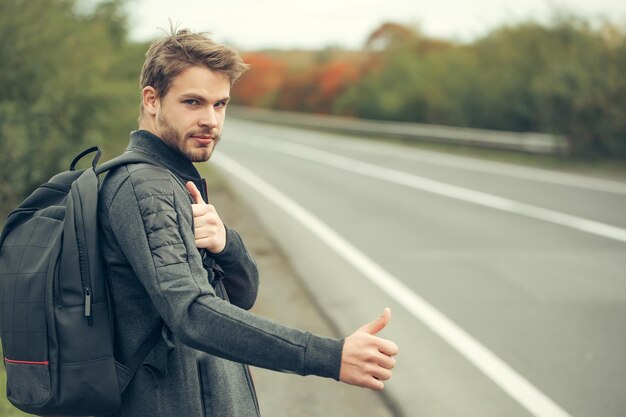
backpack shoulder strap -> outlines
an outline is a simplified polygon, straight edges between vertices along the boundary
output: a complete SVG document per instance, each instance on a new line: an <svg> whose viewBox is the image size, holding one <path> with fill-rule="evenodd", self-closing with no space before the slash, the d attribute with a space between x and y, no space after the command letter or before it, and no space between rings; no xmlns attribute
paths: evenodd
<svg viewBox="0 0 626 417"><path fill-rule="evenodd" d="M170 171L164 164L154 157L146 153L138 151L128 151L94 168L96 176L120 166L138 163L145 163L162 167ZM182 188L185 188L185 183L175 174L172 175ZM192 205L193 201L189 195Z"/></svg>
<svg viewBox="0 0 626 417"><path fill-rule="evenodd" d="M96 167L95 170L96 174L99 175L103 173L123 165L133 164L140 163L147 163L152 165L163 166L161 162L154 157L148 154L143 152L133 151L129 151L110 160Z"/></svg>
<svg viewBox="0 0 626 417"><path fill-rule="evenodd" d="M147 337L137 349L129 360L124 364L125 370L123 374L118 376L121 391L123 392L142 364L148 354L161 338L161 330L164 322L160 317L152 328ZM135 151L128 151L94 168L96 175L99 175L115 168L126 165L140 163L145 163L165 167L162 163L147 153Z"/></svg>
<svg viewBox="0 0 626 417"><path fill-rule="evenodd" d="M128 369L130 377L127 380L120 384L121 391L123 392L127 386L127 385L137 372L148 354L161 339L162 329L164 322L161 318L159 318L146 338L137 349L133 355L124 365Z"/></svg>

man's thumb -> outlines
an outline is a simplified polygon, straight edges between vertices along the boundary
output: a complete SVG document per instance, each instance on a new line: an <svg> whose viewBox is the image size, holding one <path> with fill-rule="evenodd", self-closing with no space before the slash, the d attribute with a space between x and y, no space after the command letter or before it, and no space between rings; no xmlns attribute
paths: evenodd
<svg viewBox="0 0 626 417"><path fill-rule="evenodd" d="M196 186L192 181L188 181L185 185L191 196L195 204L204 204L204 201L200 192Z"/></svg>
<svg viewBox="0 0 626 417"><path fill-rule="evenodd" d="M376 335L379 332L389 323L391 316L391 311L389 308L385 308L382 315L373 321L361 327L361 331L362 330L372 335Z"/></svg>

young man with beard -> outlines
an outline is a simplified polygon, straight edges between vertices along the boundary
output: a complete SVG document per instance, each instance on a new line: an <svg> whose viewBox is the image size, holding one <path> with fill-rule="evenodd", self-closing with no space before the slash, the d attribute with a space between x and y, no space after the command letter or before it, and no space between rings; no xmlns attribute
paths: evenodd
<svg viewBox="0 0 626 417"><path fill-rule="evenodd" d="M102 184L99 216L104 238L103 250L109 272L112 301L115 307L116 354L122 362L131 357L153 328L163 320L162 337L149 354L124 393L120 416L231 416L260 416L253 385L247 364L280 371L333 378L346 383L380 390L390 377L398 348L394 343L375 336L390 320L390 310L344 339L337 340L282 326L248 312L255 302L259 280L256 265L236 232L224 226L215 208L207 203L207 189L192 162L207 162L219 141L232 85L247 67L234 49L217 44L202 34L179 31L153 43L147 53L140 79L141 95L139 130L132 132L128 150L150 154L159 163L127 165L109 173Z"/></svg>

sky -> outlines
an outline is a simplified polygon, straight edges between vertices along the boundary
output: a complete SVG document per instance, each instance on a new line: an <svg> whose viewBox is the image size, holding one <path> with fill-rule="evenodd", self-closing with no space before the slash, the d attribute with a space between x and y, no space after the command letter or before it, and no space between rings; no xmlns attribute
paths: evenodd
<svg viewBox="0 0 626 417"><path fill-rule="evenodd" d="M591 19L606 17L616 23L626 26L626 0L620 0L378 0L224 0L218 1L196 0L130 0L127 6L130 18L130 39L141 41L154 39L164 33L158 28L168 28L170 20L179 27L212 33L215 40L246 50L269 48L289 49L294 48L318 49L330 46L357 49L363 46L369 34L386 20L419 27L426 35L453 40L470 41L487 33L493 28L505 23L511 23L532 19L547 22L555 9L566 10Z"/></svg>

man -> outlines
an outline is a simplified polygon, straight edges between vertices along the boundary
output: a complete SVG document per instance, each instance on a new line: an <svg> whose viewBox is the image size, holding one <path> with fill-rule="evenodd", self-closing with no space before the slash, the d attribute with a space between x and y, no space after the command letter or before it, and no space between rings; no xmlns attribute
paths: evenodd
<svg viewBox="0 0 626 417"><path fill-rule="evenodd" d="M334 378L346 383L380 390L390 377L398 348L394 343L374 336L391 319L389 310L344 340L336 340L285 327L247 312L255 302L258 285L257 268L237 233L224 226L214 207L207 203L207 190L192 162L207 162L219 140L232 85L247 67L233 49L215 43L203 35L180 31L153 43L147 53L140 80L142 90L139 130L132 132L128 149L150 154L159 165L137 164L122 167L108 174L102 185L99 215L104 238L104 256L108 266L116 326L116 354L123 361L128 359L160 320L164 322L161 339L149 354L124 393L120 416L209 416L232 417L260 415L247 364L280 371Z"/></svg>

